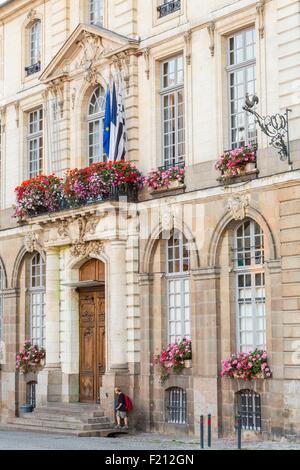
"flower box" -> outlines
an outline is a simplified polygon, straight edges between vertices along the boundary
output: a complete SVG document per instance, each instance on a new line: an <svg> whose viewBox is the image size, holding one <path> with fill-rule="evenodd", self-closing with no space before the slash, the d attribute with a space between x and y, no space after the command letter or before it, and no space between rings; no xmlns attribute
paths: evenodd
<svg viewBox="0 0 300 470"><path fill-rule="evenodd" d="M21 373L24 374L26 382L31 381L36 381L36 375L39 370L43 368L46 353L44 349L32 344L28 339L24 344L24 348L17 354L16 359L16 370ZM29 378L32 377L32 380Z"/></svg>
<svg viewBox="0 0 300 470"><path fill-rule="evenodd" d="M167 380L169 376L171 371L177 374L181 373L185 367L185 363L187 362L191 363L192 355L192 345L191 340L187 338L183 338L182 340L174 343L169 344L167 347L163 348L160 354L154 356L152 365L158 365L160 370L160 382L163 383Z"/></svg>
<svg viewBox="0 0 300 470"><path fill-rule="evenodd" d="M190 358L189 360L185 360L184 363L184 367L187 368L192 368L192 361Z"/></svg>
<svg viewBox="0 0 300 470"><path fill-rule="evenodd" d="M266 351L256 349L255 351L247 353L245 352L241 352L236 354L232 354L228 359L222 361L222 366L221 377L227 377L241 379L245 381L255 379L267 379L272 377L272 372L268 364L268 360Z"/></svg>
<svg viewBox="0 0 300 470"><path fill-rule="evenodd" d="M170 191L177 190L184 190L185 188L184 182L185 174L185 169L181 167L176 166L166 169L154 169L149 172L145 179L145 186L149 188L151 195L156 195Z"/></svg>
<svg viewBox="0 0 300 470"><path fill-rule="evenodd" d="M220 181L224 181L236 178L236 177L248 175L254 175L258 173L256 166L256 152L254 148L250 145L224 152L224 154L220 156L215 166L215 168L221 172L221 176L216 180Z"/></svg>

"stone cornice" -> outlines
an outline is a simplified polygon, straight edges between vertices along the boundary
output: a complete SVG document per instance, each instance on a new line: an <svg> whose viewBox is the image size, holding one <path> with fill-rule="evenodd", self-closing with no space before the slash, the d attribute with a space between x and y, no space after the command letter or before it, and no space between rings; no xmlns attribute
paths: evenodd
<svg viewBox="0 0 300 470"><path fill-rule="evenodd" d="M220 269L221 268L217 267L208 266L208 267L199 268L194 270L191 270L191 275L193 279L197 280L216 279L220 278Z"/></svg>

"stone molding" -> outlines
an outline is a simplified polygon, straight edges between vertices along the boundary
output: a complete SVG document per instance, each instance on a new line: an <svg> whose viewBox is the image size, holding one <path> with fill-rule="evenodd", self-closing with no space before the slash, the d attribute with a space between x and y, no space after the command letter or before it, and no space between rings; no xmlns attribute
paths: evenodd
<svg viewBox="0 0 300 470"><path fill-rule="evenodd" d="M233 219L237 221L240 220L244 220L246 216L246 210L247 208L250 204L250 195L248 194L237 194L237 195L229 199L228 200L227 209L232 218Z"/></svg>
<svg viewBox="0 0 300 470"><path fill-rule="evenodd" d="M191 275L194 280L216 279L220 278L220 273L221 271L219 267L209 267L211 266L207 267L199 268L195 270L191 270Z"/></svg>
<svg viewBox="0 0 300 470"><path fill-rule="evenodd" d="M282 273L282 260L280 259L273 259L275 260L270 260L265 263L268 269L272 274L277 273Z"/></svg>

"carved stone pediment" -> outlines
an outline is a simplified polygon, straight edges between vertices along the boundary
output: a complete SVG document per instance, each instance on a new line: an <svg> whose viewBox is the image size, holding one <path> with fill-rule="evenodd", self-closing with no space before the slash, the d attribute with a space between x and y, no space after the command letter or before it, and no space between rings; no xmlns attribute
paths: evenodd
<svg viewBox="0 0 300 470"><path fill-rule="evenodd" d="M66 41L64 45L47 66L41 76L41 81L47 83L62 74L74 74L83 72L90 81L94 80L100 64L109 60L114 51L119 52L128 48L138 48L139 41L119 35L119 34L109 31L103 28L80 24Z"/></svg>

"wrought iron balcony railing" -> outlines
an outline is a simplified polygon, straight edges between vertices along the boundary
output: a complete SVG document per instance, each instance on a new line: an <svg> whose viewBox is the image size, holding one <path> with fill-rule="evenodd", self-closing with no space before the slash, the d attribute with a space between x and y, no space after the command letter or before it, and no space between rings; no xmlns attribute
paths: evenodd
<svg viewBox="0 0 300 470"><path fill-rule="evenodd" d="M29 76L34 74L40 71L41 69L41 65L40 61L36 63L27 67L25 67L26 75Z"/></svg>
<svg viewBox="0 0 300 470"><path fill-rule="evenodd" d="M184 161L178 162L174 162L176 161L169 163L165 163L165 164L159 167L158 166L158 170L168 170L175 167L181 168L185 168L185 163Z"/></svg>
<svg viewBox="0 0 300 470"><path fill-rule="evenodd" d="M159 18L161 18L173 13L181 9L181 0L172 0L157 7L158 12L159 14Z"/></svg>

